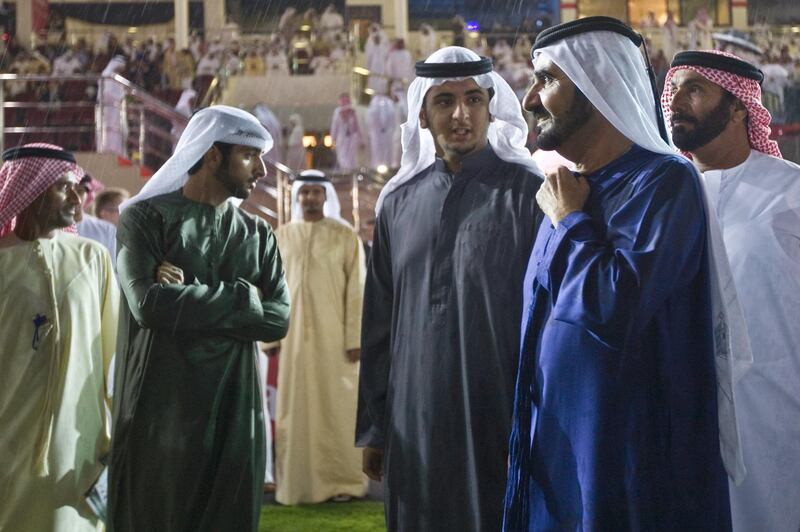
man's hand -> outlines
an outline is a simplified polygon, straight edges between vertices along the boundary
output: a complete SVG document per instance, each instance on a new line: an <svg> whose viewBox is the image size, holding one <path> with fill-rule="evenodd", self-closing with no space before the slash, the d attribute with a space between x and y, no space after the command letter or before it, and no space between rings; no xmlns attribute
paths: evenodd
<svg viewBox="0 0 800 532"><path fill-rule="evenodd" d="M182 269L164 260L158 268L156 274L156 282L162 284L184 284L184 274Z"/></svg>
<svg viewBox="0 0 800 532"><path fill-rule="evenodd" d="M573 212L582 210L590 191L590 187L586 179L582 176L576 177L565 167L561 166L554 172L547 175L536 196L537 202L544 213L551 221L553 225L557 226L559 222L569 214Z"/></svg>
<svg viewBox="0 0 800 532"><path fill-rule="evenodd" d="M364 447L362 454L362 470L369 478L375 481L381 481L383 476L383 457L384 453L383 449L368 447Z"/></svg>
<svg viewBox="0 0 800 532"><path fill-rule="evenodd" d="M351 349L346 351L346 357L348 361L352 363L356 363L360 361L360 349Z"/></svg>

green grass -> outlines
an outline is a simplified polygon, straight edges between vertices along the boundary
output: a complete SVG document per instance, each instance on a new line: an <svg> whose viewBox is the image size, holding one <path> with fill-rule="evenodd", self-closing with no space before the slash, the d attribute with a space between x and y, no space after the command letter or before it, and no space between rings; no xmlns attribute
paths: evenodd
<svg viewBox="0 0 800 532"><path fill-rule="evenodd" d="M383 505L382 501L355 501L344 503L335 503L331 502L313 505L285 506L271 504L263 505L260 522L260 531L281 532L385 532Z"/></svg>

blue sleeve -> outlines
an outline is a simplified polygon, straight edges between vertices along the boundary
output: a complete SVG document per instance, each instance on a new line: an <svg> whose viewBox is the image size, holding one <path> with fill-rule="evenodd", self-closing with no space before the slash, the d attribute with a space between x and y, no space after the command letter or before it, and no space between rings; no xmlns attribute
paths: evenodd
<svg viewBox="0 0 800 532"><path fill-rule="evenodd" d="M682 163L670 162L651 170L638 184L631 195L617 210L606 217L607 221L594 219L584 212L573 212L562 220L552 234L537 271L537 281L551 293L553 304L551 318L581 327L611 349L622 349L630 338L640 332L676 288L691 281L698 271L706 245L705 214L697 174Z"/></svg>

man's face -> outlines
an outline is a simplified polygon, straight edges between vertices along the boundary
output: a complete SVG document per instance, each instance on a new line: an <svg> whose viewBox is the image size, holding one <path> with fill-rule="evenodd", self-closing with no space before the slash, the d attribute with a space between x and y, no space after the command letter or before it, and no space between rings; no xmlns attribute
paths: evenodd
<svg viewBox="0 0 800 532"><path fill-rule="evenodd" d="M118 225L120 216L119 208L125 199L123 196L116 196L113 200L106 202L102 208L97 213L97 217L114 225Z"/></svg>
<svg viewBox="0 0 800 532"><path fill-rule="evenodd" d="M489 112L489 103L490 99L488 90L480 87L472 77L461 81L449 81L431 88L426 94L420 114L420 124L422 128L429 129L434 139L438 155L453 154L463 156L481 149L486 146L489 123L493 120Z"/></svg>
<svg viewBox="0 0 800 532"><path fill-rule="evenodd" d="M25 210L30 211L38 218L42 220L41 227L47 231L67 227L75 223L80 211L80 200L76 188L76 178L71 172L64 174Z"/></svg>
<svg viewBox="0 0 800 532"><path fill-rule="evenodd" d="M309 215L314 216L323 213L323 207L326 200L326 192L324 186L318 185L306 184L301 187L298 192L298 201L303 213L304 217Z"/></svg>
<svg viewBox="0 0 800 532"><path fill-rule="evenodd" d="M540 53L533 62L534 70L532 84L523 100L523 108L532 113L536 121L537 146L544 150L553 150L558 148L576 131L585 125L596 110L560 68Z"/></svg>
<svg viewBox="0 0 800 532"><path fill-rule="evenodd" d="M265 176L265 168L261 156L261 151L257 148L246 146L234 145L227 157L223 157L215 176L233 198L246 199L254 189L258 180Z"/></svg>
<svg viewBox="0 0 800 532"><path fill-rule="evenodd" d="M679 70L674 73L671 81L673 96L669 106L672 112L671 127L673 142L681 150L691 152L706 145L724 131L731 118L733 102L724 89L692 70Z"/></svg>
<svg viewBox="0 0 800 532"><path fill-rule="evenodd" d="M86 186L79 183L80 184L75 185L75 191L78 196L79 202L77 211L75 217L75 222L79 222L83 219L84 211L83 207L84 207L88 194L88 190Z"/></svg>

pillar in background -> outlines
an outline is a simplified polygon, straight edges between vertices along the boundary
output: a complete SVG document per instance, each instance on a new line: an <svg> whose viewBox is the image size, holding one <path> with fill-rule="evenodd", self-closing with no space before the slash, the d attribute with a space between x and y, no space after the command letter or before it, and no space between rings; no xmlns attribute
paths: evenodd
<svg viewBox="0 0 800 532"><path fill-rule="evenodd" d="M33 21L34 3L30 1L18 1L16 4L16 40L19 44L28 49L32 48L33 38Z"/></svg>
<svg viewBox="0 0 800 532"><path fill-rule="evenodd" d="M207 40L216 36L220 36L224 27L226 22L225 11L225 0L203 0L204 18L204 25L205 35Z"/></svg>
<svg viewBox="0 0 800 532"><path fill-rule="evenodd" d="M732 27L736 29L748 29L748 14L747 9L748 5L747 0L731 0L731 19Z"/></svg>
<svg viewBox="0 0 800 532"><path fill-rule="evenodd" d="M408 40L409 23L408 25L408 4L407 0L394 0L395 22L395 37L404 39L407 44Z"/></svg>
<svg viewBox="0 0 800 532"><path fill-rule="evenodd" d="M571 21L576 20L578 16L578 7L577 0L561 0L560 5L560 23L563 23Z"/></svg>
<svg viewBox="0 0 800 532"><path fill-rule="evenodd" d="M189 47L189 4L188 0L174 0L174 19L175 29L174 27L176 48L178 50L184 49Z"/></svg>

